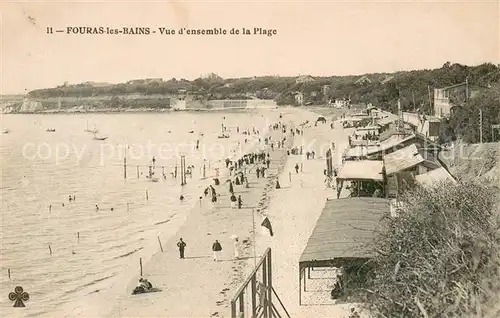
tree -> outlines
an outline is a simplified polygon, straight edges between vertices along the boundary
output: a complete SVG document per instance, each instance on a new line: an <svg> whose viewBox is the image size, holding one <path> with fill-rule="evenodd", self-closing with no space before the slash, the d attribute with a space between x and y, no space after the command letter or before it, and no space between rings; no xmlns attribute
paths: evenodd
<svg viewBox="0 0 500 318"><path fill-rule="evenodd" d="M398 211L398 217L385 219L373 246L378 255L372 260L373 275L368 275L366 285L357 290L365 296L368 309L374 317L491 317L499 315L494 313L500 291L500 216L497 209L499 187L486 185L477 182L469 181L460 184L443 183L432 189L418 187L404 195L402 199L402 206Z"/></svg>

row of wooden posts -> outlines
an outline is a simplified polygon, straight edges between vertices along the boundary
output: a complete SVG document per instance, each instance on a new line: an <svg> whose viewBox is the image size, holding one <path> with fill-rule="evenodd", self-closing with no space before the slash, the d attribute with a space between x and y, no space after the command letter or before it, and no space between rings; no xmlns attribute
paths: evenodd
<svg viewBox="0 0 500 318"><path fill-rule="evenodd" d="M186 160L185 156L181 156L180 161L180 177L181 185L185 185L187 183L186 180ZM124 179L127 179L127 164L126 157L124 158L123 169ZM139 180L140 176L140 166L138 165L136 167L136 171L137 177ZM204 179L206 175L206 166L204 163L203 167L203 171L202 173ZM175 165L174 169L174 177L177 178L177 165ZM155 166L149 164L148 168L150 173ZM165 166L160 166L162 169L162 175L166 174L165 173ZM209 167L210 169L210 165L209 163Z"/></svg>
<svg viewBox="0 0 500 318"><path fill-rule="evenodd" d="M186 165L185 156L181 156L181 163L180 161L181 168L180 173L181 171L181 185L186 185ZM124 159L124 179L128 178L127 177L127 169L126 156ZM162 244L159 236L157 237L161 252L163 252ZM149 194L146 188L145 193L146 202L149 200ZM141 277L143 272L142 267L142 258L140 258L140 269ZM52 255L53 253L50 243L48 246L49 254ZM206 166L204 163L203 168L203 177L205 177L206 170ZM81 233L77 232L77 243L80 243L80 234ZM137 179L140 176L139 165L137 165ZM8 272L8 278L11 279L11 270L9 267ZM129 202L127 202L127 213L129 210ZM162 166L162 173L164 173L164 166ZM177 166L175 166L175 175L177 171ZM148 167L151 169L151 166Z"/></svg>
<svg viewBox="0 0 500 318"><path fill-rule="evenodd" d="M158 241L160 249L162 253L164 252L160 236L157 236ZM142 259L141 257L139 261L140 263L140 273L141 277L143 274L143 270ZM8 272L8 277L10 281L11 279L11 270L9 267ZM50 243L48 246L50 256L51 255L53 254L52 251ZM79 244L80 240L80 234L81 233L77 232L77 241Z"/></svg>

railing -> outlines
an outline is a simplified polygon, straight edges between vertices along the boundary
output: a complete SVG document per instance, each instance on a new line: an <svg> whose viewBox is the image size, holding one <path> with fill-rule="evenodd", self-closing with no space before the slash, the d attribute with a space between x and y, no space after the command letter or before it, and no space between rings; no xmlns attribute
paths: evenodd
<svg viewBox="0 0 500 318"><path fill-rule="evenodd" d="M237 291L231 302L231 318L243 318L245 317L258 318L262 317L267 318L282 318L272 300L274 295L288 318L290 317L283 304L272 286L271 249L269 247L256 265L252 272Z"/></svg>

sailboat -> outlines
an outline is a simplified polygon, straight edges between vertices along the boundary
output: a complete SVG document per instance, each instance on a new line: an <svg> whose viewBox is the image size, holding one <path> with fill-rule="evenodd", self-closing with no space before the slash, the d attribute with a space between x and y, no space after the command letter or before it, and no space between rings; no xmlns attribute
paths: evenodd
<svg viewBox="0 0 500 318"><path fill-rule="evenodd" d="M88 132L95 134L98 132L98 131L95 126L95 125L94 123L94 128L91 130L89 130L88 125L88 121L87 119L86 125L86 129L83 131Z"/></svg>

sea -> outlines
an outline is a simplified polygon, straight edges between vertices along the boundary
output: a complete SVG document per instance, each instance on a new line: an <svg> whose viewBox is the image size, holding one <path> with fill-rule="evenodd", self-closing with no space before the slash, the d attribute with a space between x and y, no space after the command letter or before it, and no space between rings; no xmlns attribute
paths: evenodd
<svg viewBox="0 0 500 318"><path fill-rule="evenodd" d="M223 158L241 155L256 144L271 122L279 115L277 110L252 110L252 111L85 114L4 114L1 121L2 129L10 131L1 135L1 160L0 303L2 316L30 317L77 316L85 299L100 294L121 294L133 276L138 274L140 258L144 263L174 234L198 201L205 187L211 182L217 168L223 168ZM13 308L14 303L7 295L20 285L29 296L24 308ZM192 173L185 176L185 185L181 186L181 157ZM229 138L220 138L224 126ZM98 130L96 134L85 130Z"/></svg>

